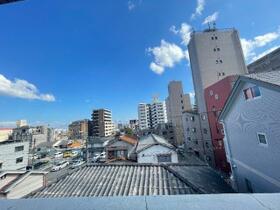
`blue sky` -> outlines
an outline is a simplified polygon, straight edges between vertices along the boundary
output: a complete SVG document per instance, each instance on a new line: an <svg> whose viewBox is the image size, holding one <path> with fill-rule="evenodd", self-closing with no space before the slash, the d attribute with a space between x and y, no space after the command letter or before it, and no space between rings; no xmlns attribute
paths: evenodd
<svg viewBox="0 0 280 210"><path fill-rule="evenodd" d="M81 1L71 0L48 1L29 0L22 2L0 6L0 104L1 109L0 120L0 126L8 126L18 119L26 119L33 124L48 123L54 126L63 126L71 121L90 117L91 109L104 107L112 110L114 120L126 120L137 117L137 103L142 102L150 102L153 95L159 95L162 100L167 96L167 83L172 80L182 80L185 92L193 92L191 73L187 57L186 48L191 28L202 30L207 26L202 24L207 19L216 19L217 27L222 28L234 27L239 30L247 61L255 59L264 52L280 45L279 26L280 15L279 10L280 2L276 0L204 0L85 0Z"/></svg>

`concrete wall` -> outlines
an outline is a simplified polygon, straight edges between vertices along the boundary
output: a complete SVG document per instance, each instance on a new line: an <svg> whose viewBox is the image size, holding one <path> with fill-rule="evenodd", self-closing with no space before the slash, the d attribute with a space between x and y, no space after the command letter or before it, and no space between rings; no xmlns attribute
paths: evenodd
<svg viewBox="0 0 280 210"><path fill-rule="evenodd" d="M12 142L14 143L10 143L0 144L0 163L2 163L2 169L0 170L12 170L25 169L25 168L28 164L28 158L29 146L29 142ZM15 152L15 147L17 147L18 146L24 146L24 150L22 151ZM18 157L23 157L23 161L20 163L16 163L16 158L20 158Z"/></svg>
<svg viewBox="0 0 280 210"><path fill-rule="evenodd" d="M154 145L149 148L142 151L143 152L138 153L137 158L137 162L140 163L158 163L157 155L162 154L171 154L171 159L172 163L178 163L178 157L177 153L173 150L169 148L165 147L161 145Z"/></svg>
<svg viewBox="0 0 280 210"><path fill-rule="evenodd" d="M190 56L190 60L194 85L198 107L199 112L205 112L206 110L204 99L204 89L227 76L232 75L239 74L243 74L247 73L247 71L241 46L238 33L236 30L231 29L227 30L218 30L206 32L195 32L192 36L188 47ZM211 38L214 37L214 40ZM216 50L219 48L219 51Z"/></svg>
<svg viewBox="0 0 280 210"><path fill-rule="evenodd" d="M246 101L242 90L255 85L248 83L242 83L238 94L224 120L225 139L224 139L227 157L232 167L234 177L236 181L236 186L240 192L246 192L247 190L245 178L250 181L254 192L280 192L280 172L279 168L280 152L280 143L279 139L280 135L280 99L280 93L273 90L262 87L260 87L261 97ZM267 138L268 145L261 145L258 140L257 136L257 132L265 133Z"/></svg>

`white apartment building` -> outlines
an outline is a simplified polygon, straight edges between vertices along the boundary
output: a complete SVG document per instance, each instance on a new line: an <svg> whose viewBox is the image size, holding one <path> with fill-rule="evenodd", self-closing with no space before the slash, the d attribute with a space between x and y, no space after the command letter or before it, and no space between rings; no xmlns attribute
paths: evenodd
<svg viewBox="0 0 280 210"><path fill-rule="evenodd" d="M141 102L138 106L138 113L139 129L142 130L147 129L151 127L151 117L150 108L150 104L142 103Z"/></svg>
<svg viewBox="0 0 280 210"><path fill-rule="evenodd" d="M175 135L176 139L176 144L179 145L183 144L184 140L183 125L182 118L182 114L184 111L188 111L192 109L191 104L190 98L189 94L184 94L183 91L182 82L180 81L171 81L168 86L168 94L169 94L166 100L167 114L167 118L169 123L171 123L174 128Z"/></svg>
<svg viewBox="0 0 280 210"><path fill-rule="evenodd" d="M159 101L158 99L154 99L154 100L151 104L141 103L138 106L138 115L139 125L139 129L142 130L150 128L154 128L158 125L163 123L167 123L167 119L166 106L165 102Z"/></svg>
<svg viewBox="0 0 280 210"><path fill-rule="evenodd" d="M189 53L193 79L196 98L199 113L206 111L204 96L204 89L227 76L232 75L239 75L246 74L248 71L245 62L238 31L234 29L225 29L219 30L215 29L209 29L202 32L193 32L188 47Z"/></svg>

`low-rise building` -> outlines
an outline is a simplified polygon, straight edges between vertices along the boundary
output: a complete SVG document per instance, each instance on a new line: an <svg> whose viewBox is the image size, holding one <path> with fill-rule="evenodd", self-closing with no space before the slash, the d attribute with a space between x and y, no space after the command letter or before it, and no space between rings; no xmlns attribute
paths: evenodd
<svg viewBox="0 0 280 210"><path fill-rule="evenodd" d="M137 162L140 163L178 163L178 155L175 147L169 143L168 142L167 140L161 137L154 134L149 134L151 135L141 137L138 143L135 147L131 152L131 155L135 153L136 153L137 157Z"/></svg>
<svg viewBox="0 0 280 210"><path fill-rule="evenodd" d="M0 128L0 142L8 140L11 134L12 134L12 130L14 129L10 128Z"/></svg>
<svg viewBox="0 0 280 210"><path fill-rule="evenodd" d="M89 135L89 131L90 123L88 119L83 119L85 120L80 120L72 122L68 127L68 131L69 139L76 140L86 140Z"/></svg>
<svg viewBox="0 0 280 210"><path fill-rule="evenodd" d="M236 82L231 93L219 118L223 125L225 137L224 138L227 159L231 165L233 185L238 192L254 192L258 193L271 192L280 192L280 172L279 167L280 151L280 143L279 139L280 133L280 114L279 110L280 106L280 71L272 71L255 74L252 74L244 76L240 76Z"/></svg>
<svg viewBox="0 0 280 210"><path fill-rule="evenodd" d="M25 170L27 165L28 165L29 143L28 141L16 141L10 140L8 141L0 142L0 171L9 170Z"/></svg>
<svg viewBox="0 0 280 210"><path fill-rule="evenodd" d="M0 174L0 199L17 199L22 198L25 196L46 186L45 177L45 176L47 172L31 171L5 171L1 173Z"/></svg>
<svg viewBox="0 0 280 210"><path fill-rule="evenodd" d="M124 136L117 137L109 142L106 146L105 150L106 152L106 159L107 161L122 160L127 160L128 158L128 153L137 143L137 139L134 138L126 135L122 135Z"/></svg>

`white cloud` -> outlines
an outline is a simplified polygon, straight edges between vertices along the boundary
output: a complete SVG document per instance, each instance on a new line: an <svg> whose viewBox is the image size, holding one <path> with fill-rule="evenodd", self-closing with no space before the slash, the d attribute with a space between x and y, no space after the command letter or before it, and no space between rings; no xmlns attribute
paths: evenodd
<svg viewBox="0 0 280 210"><path fill-rule="evenodd" d="M179 34L182 40L181 44L185 45L186 46L187 46L190 40L191 36L192 28L189 24L185 23L182 23L181 26L181 28L177 30L175 26L174 25L170 27L170 31L171 31L175 34Z"/></svg>
<svg viewBox="0 0 280 210"><path fill-rule="evenodd" d="M191 17L192 20L196 18L196 17L201 15L204 9L205 5L205 0L197 0L197 6L195 11L196 12L192 14Z"/></svg>
<svg viewBox="0 0 280 210"><path fill-rule="evenodd" d="M148 49L148 52L152 53L154 57L154 63L153 61L150 65L151 70L158 74L162 74L164 72L165 68L171 68L177 63L181 61L185 56L184 52L183 51L180 47L175 44L166 42L165 40L161 40L161 45L157 47L151 48Z"/></svg>
<svg viewBox="0 0 280 210"><path fill-rule="evenodd" d="M19 98L30 99L34 99L46 101L55 101L55 97L51 94L41 94L38 90L35 85L32 84L25 80L17 79L13 81L7 79L4 75L0 74L0 95L5 95Z"/></svg>
<svg viewBox="0 0 280 210"><path fill-rule="evenodd" d="M202 24L205 25L206 24L215 22L218 18L219 13L217 12L216 12L211 15L205 18L205 19Z"/></svg>
<svg viewBox="0 0 280 210"><path fill-rule="evenodd" d="M131 2L133 1L128 1L128 10L130 11L134 9L135 9L136 6L135 3Z"/></svg>
<svg viewBox="0 0 280 210"><path fill-rule="evenodd" d="M257 36L252 39L249 39L241 38L241 43L244 55L246 61L248 61L252 59L255 59L259 56L257 56L255 51L257 48L261 48L265 46L278 39L279 39L280 35L280 31L278 30L279 31L267 33L263 35Z"/></svg>

